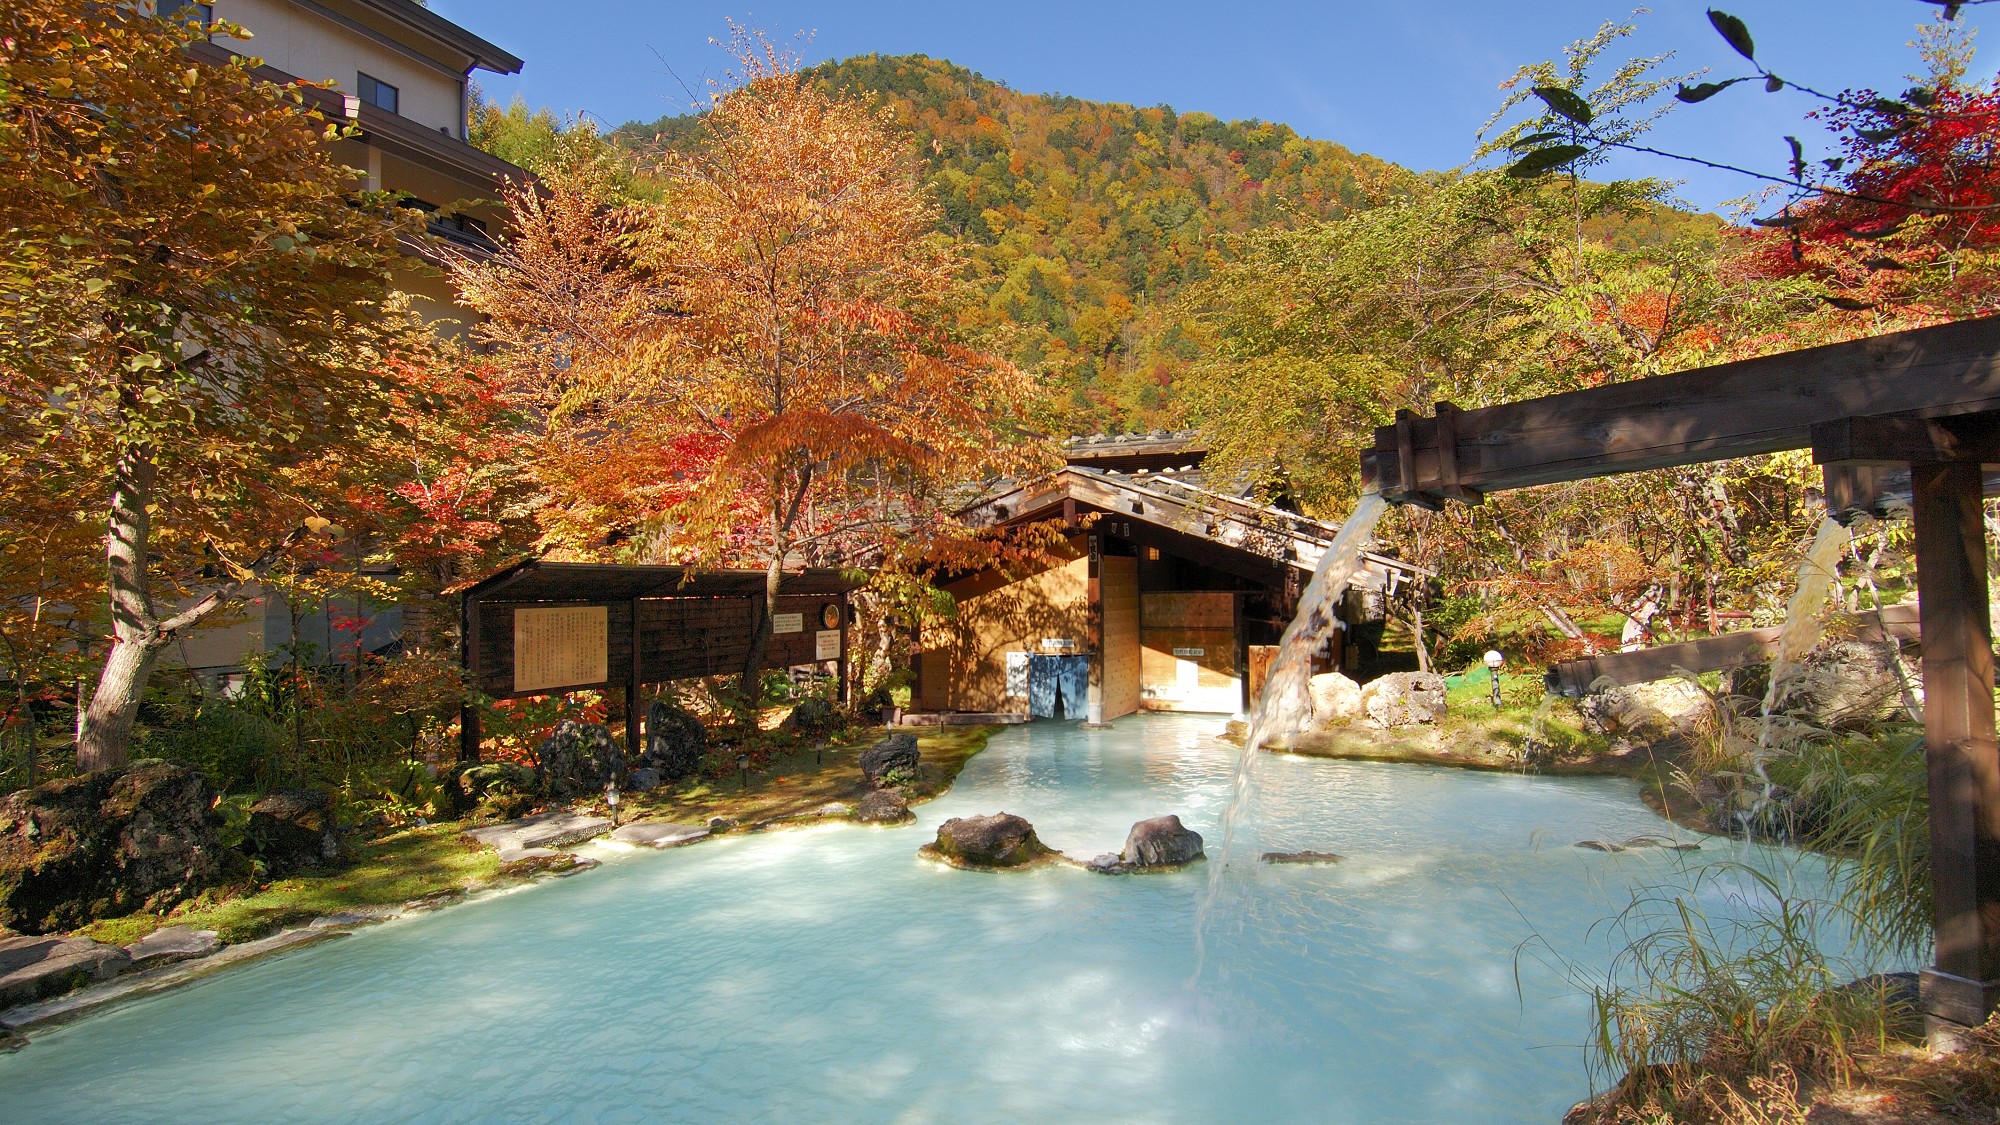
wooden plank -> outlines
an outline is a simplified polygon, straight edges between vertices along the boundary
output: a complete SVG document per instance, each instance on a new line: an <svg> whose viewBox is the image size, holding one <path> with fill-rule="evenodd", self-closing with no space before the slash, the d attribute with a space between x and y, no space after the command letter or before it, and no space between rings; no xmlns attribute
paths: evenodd
<svg viewBox="0 0 2000 1125"><path fill-rule="evenodd" d="M1105 557L1103 561L1103 609L1104 719L1108 721L1138 711L1140 702L1140 603L1137 559L1130 557Z"/></svg>
<svg viewBox="0 0 2000 1125"><path fill-rule="evenodd" d="M1943 418L1930 418L1908 415L1850 417L1817 424L1811 428L1811 446L1816 464L1858 464L1898 466L1916 462L1947 462L2000 463L2000 414L1985 413Z"/></svg>
<svg viewBox="0 0 2000 1125"><path fill-rule="evenodd" d="M1482 493L1808 447L1813 425L1861 415L1904 414L1933 419L2000 409L2000 319L1990 316L1463 412L1455 418L1458 485ZM1363 487L1402 502L1436 493L1443 483L1435 419L1413 419L1408 466L1399 458L1397 426L1382 427L1362 460Z"/></svg>
<svg viewBox="0 0 2000 1125"><path fill-rule="evenodd" d="M1726 670L1768 662L1772 658L1782 626L1735 632L1626 652L1607 653L1559 664L1551 668L1552 687L1561 694L1580 698L1600 677L1620 686L1643 683L1674 677L1683 669L1695 673ZM1918 639L1918 607L1912 603L1885 606L1879 618L1873 611L1859 614L1847 621L1855 639L1869 643L1880 643L1886 638L1914 642Z"/></svg>
<svg viewBox="0 0 2000 1125"><path fill-rule="evenodd" d="M2000 747L1996 747L1992 645L1979 465L1962 463L1913 463L1914 517L1921 621L1936 953L1935 965L1920 976L1921 1005L1928 1016L1967 1027L1982 1023L2000 999Z"/></svg>
<svg viewBox="0 0 2000 1125"><path fill-rule="evenodd" d="M1140 602L1140 625L1146 629L1232 629L1236 623L1235 594L1229 591L1181 591L1177 592L1150 592L1143 595Z"/></svg>

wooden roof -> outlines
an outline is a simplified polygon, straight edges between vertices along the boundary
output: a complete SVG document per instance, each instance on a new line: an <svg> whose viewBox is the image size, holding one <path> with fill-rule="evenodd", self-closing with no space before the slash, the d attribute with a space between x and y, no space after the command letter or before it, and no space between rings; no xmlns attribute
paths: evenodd
<svg viewBox="0 0 2000 1125"><path fill-rule="evenodd" d="M1043 480L1011 488L960 511L960 518L974 526L995 526L1040 521L1063 511L1069 503L1117 522L1136 520L1201 542L1210 547L1311 573L1342 527L1198 485L1199 475L1143 470L1124 472L1074 464ZM1367 567L1378 575L1390 570L1427 575L1433 572L1391 557L1365 552Z"/></svg>
<svg viewBox="0 0 2000 1125"><path fill-rule="evenodd" d="M766 572L752 569L692 569L679 566L571 563L530 559L501 569L454 591L480 601L505 602L598 603L660 598L747 598L763 596ZM865 584L866 575L828 567L786 572L780 589L783 595L842 595Z"/></svg>

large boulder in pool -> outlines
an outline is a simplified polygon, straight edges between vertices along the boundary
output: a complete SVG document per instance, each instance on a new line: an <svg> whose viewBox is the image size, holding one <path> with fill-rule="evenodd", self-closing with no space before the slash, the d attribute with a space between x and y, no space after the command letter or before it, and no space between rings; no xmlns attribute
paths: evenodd
<svg viewBox="0 0 2000 1125"><path fill-rule="evenodd" d="M1308 730L1322 730L1346 724L1362 714L1362 688L1355 681L1337 671L1312 676L1309 682L1311 705L1310 719L1306 725Z"/></svg>
<svg viewBox="0 0 2000 1125"><path fill-rule="evenodd" d="M570 800L600 792L610 781L624 781L623 755L606 726L563 720L538 749L535 770L539 789L548 797L557 800Z"/></svg>
<svg viewBox="0 0 2000 1125"><path fill-rule="evenodd" d="M1360 692L1360 705L1363 716L1372 725L1384 728L1396 728L1434 722L1445 715L1447 686L1442 676L1424 672L1399 672L1383 676L1364 685Z"/></svg>
<svg viewBox="0 0 2000 1125"><path fill-rule="evenodd" d="M201 772L163 761L141 760L125 766L58 780L11 794L0 808L0 926L33 935L74 929L97 919L170 908L222 876L225 851L218 839L212 792Z"/></svg>
<svg viewBox="0 0 2000 1125"><path fill-rule="evenodd" d="M267 875L283 876L337 859L340 851L333 799L325 791L306 788L274 788L252 806L245 834L245 849L264 863Z"/></svg>
<svg viewBox="0 0 2000 1125"><path fill-rule="evenodd" d="M921 848L919 853L960 867L986 869L1005 869L1026 867L1052 858L1056 854L1039 841L1031 824L1022 817L1002 812L996 814L946 820L939 828L935 841Z"/></svg>
<svg viewBox="0 0 2000 1125"><path fill-rule="evenodd" d="M899 784L917 778L921 766L916 734L904 732L890 735L863 751L860 757L860 767L869 781L879 787Z"/></svg>
<svg viewBox="0 0 2000 1125"><path fill-rule="evenodd" d="M648 709L645 721L644 757L640 768L656 771L659 782L671 783L696 774L708 747L708 732L701 720L691 713L664 700L655 700Z"/></svg>
<svg viewBox="0 0 2000 1125"><path fill-rule="evenodd" d="M1199 833L1185 827L1178 816L1172 814L1137 822L1131 829L1119 858L1122 864L1132 869L1163 869L1179 867L1204 858L1203 841Z"/></svg>

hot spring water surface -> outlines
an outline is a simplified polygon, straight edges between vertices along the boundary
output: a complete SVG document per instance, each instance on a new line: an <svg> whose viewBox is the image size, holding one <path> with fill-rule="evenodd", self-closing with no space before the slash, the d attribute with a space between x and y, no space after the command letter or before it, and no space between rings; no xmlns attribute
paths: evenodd
<svg viewBox="0 0 2000 1125"><path fill-rule="evenodd" d="M0 1059L0 1119L11 1123L101 1121L1070 1121L1553 1122L1588 1091L1580 1045L1589 1033L1588 1002L1546 956L1515 956L1531 937L1599 971L1621 940L1597 924L1629 903L1633 889L1689 881L1689 866L1734 860L1817 871L1799 856L1706 838L1701 851L1602 853L1570 847L1577 839L1673 833L1623 780L1538 778L1397 765L1266 757L1214 909L1199 979L1191 926L1209 878L1204 870L1115 878L1064 867L995 875L945 869L915 856L944 818L1005 810L1029 817L1046 843L1082 858L1118 848L1133 821L1174 811L1218 849L1234 751L1209 737L1221 720L1147 715L1090 733L1069 724L1008 729L968 765L953 791L900 830L843 825L729 837L666 853L600 851L607 869L380 927L91 1018ZM1347 856L1339 866L1263 865L1259 853L1311 849ZM1710 913L1734 908L1711 890Z"/></svg>

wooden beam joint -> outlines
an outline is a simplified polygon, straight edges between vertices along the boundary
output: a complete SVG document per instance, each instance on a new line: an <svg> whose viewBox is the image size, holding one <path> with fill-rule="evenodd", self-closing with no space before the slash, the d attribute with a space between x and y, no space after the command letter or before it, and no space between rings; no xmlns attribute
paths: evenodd
<svg viewBox="0 0 2000 1125"><path fill-rule="evenodd" d="M1460 469L1459 430L1463 411L1448 401L1437 401L1433 418L1426 419L1407 409L1398 409L1393 426L1378 428L1376 448L1362 454L1363 491L1374 490L1391 502L1440 512L1447 501L1473 505L1483 502L1483 493L1463 483Z"/></svg>

